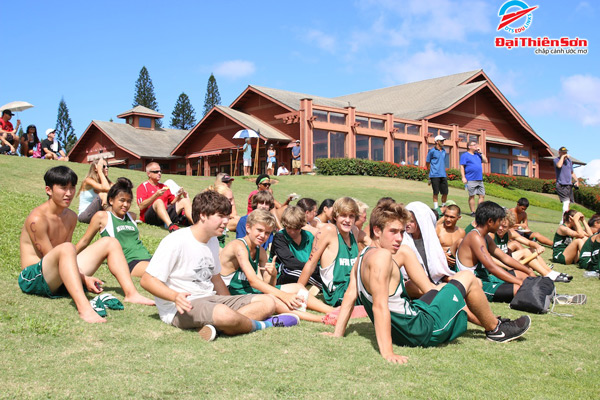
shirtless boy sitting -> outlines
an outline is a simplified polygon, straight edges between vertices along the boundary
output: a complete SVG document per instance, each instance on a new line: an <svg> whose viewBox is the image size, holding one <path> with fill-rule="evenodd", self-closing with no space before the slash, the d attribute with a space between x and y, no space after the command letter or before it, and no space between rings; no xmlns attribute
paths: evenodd
<svg viewBox="0 0 600 400"><path fill-rule="evenodd" d="M299 291L306 288L298 283L290 283L282 285L276 285L277 276L276 257L268 264L266 251L261 247L276 226L275 218L269 211L258 209L251 212L248 216L246 228L246 235L229 243L222 251L219 258L222 266L221 273L222 278L232 295L255 294L269 294L275 297L276 313L291 313L296 315L301 319L316 322L322 322L322 316L297 310L302 307L303 299L297 295ZM311 295L307 297L306 308L324 313L333 312L334 308L325 304Z"/></svg>
<svg viewBox="0 0 600 400"><path fill-rule="evenodd" d="M464 333L467 327L467 319L464 310L467 304L486 331L486 336L490 341L507 342L522 336L530 327L530 319L527 315L513 321L501 320L494 316L478 281L472 274L463 271L455 274L447 284L434 285L428 278L412 250L407 246L401 244L408 216L402 205L389 201L376 207L370 216L370 230L372 245L364 249L352 269L349 286L344 297L339 318L333 336L343 337L355 300L359 297L375 327L375 333L380 353L388 362L405 363L407 358L394 353L393 344L404 346L435 346L452 341ZM425 294L414 301L406 295L400 268L405 267L408 276Z"/></svg>
<svg viewBox="0 0 600 400"><path fill-rule="evenodd" d="M25 293L57 298L67 294L71 296L82 319L93 324L107 321L98 315L91 306L84 292L84 285L86 290L96 294L102 292L102 281L92 276L106 258L111 273L116 277L124 292L126 302L154 305L153 301L140 295L132 282L127 263L120 245L116 239L108 237L100 239L78 254L71 240L77 221L77 214L68 208L74 196L77 182L77 175L67 166L57 166L47 171L44 176L45 188L48 200L33 210L26 219L20 238L20 247L22 271L18 280L21 290Z"/></svg>
<svg viewBox="0 0 600 400"><path fill-rule="evenodd" d="M459 271L466 270L473 272L482 282L484 291L489 301L502 302L510 302L527 276L536 276L532 270L524 266L498 248L488 233L496 233L506 214L504 209L496 203L490 201L486 201L479 204L475 217L476 227L466 235L456 252L456 265ZM493 256L513 270L508 271L498 266L493 260Z"/></svg>
<svg viewBox="0 0 600 400"><path fill-rule="evenodd" d="M516 216L516 222L514 227L517 233L526 238L532 240L537 241L547 246L552 246L553 244L552 240L544 236L540 233L531 231L528 225L528 219L526 210L529 206L529 202L527 198L520 198L517 203L516 207L509 210Z"/></svg>
<svg viewBox="0 0 600 400"><path fill-rule="evenodd" d="M298 280L299 284L306 285L310 277L317 267L320 260L320 273L323 283L323 294L326 303L334 307L340 305L349 282L350 272L359 252L358 247L358 242L364 243L366 235L364 231L360 231L354 223L359 213L359 207L352 198L344 197L335 201L332 208L332 216L333 224L322 224L315 237L311 254Z"/></svg>
<svg viewBox="0 0 600 400"><path fill-rule="evenodd" d="M446 256L448 265L451 269L456 271L456 263L455 258L456 250L466 234L464 229L456 226L457 222L461 217L461 208L457 205L450 205L445 208L443 217L437 225L436 228L436 232Z"/></svg>

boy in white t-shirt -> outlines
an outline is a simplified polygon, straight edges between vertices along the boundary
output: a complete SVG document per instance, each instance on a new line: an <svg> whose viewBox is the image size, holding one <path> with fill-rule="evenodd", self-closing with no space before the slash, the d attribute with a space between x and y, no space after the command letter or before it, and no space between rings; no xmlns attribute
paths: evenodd
<svg viewBox="0 0 600 400"><path fill-rule="evenodd" d="M275 310L275 303L273 297L268 295L253 295L231 296L220 275L219 248L217 236L222 235L228 222L232 207L226 197L213 191L205 191L194 198L192 206L192 217L195 223L191 227L179 230L164 238L160 244L140 281L141 285L156 297L156 304L161 320L182 329L199 329L200 336L206 340L214 340L218 331L227 335L234 335L251 332L273 326L290 326L298 324L298 318L294 315L284 314L269 318Z"/></svg>

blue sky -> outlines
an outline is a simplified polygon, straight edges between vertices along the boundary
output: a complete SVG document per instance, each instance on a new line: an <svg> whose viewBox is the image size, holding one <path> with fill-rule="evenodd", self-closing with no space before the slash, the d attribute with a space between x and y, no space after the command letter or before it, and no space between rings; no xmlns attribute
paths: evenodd
<svg viewBox="0 0 600 400"><path fill-rule="evenodd" d="M170 2L148 1L60 2L27 1L6 3L2 6L4 58L1 68L0 105L16 100L28 101L36 107L18 114L24 125L35 124L41 132L55 125L59 100L64 96L78 137L93 119L109 120L132 106L135 82L142 66L148 67L160 109L168 123L177 98L182 91L188 94L200 120L208 76L213 72L217 80L223 104L228 105L250 84L254 84L323 96L336 96L482 68L540 136L555 148L566 145L574 156L587 162L598 159L598 130L600 126L600 60L595 51L600 40L600 4L592 1L526 1L529 6L539 5L529 29L519 36L559 38L564 36L584 38L589 41L588 55L536 55L533 48L496 49L493 38L512 35L497 32L498 10L505 1L391 0L282 2L278 1L242 2L177 1ZM600 171L600 159L589 170Z"/></svg>

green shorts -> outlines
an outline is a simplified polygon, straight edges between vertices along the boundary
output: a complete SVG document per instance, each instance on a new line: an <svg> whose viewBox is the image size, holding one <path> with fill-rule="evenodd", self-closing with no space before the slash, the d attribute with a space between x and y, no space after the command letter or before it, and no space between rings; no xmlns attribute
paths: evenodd
<svg viewBox="0 0 600 400"><path fill-rule="evenodd" d="M42 271L42 259L37 263L29 266L22 270L19 276L18 281L19 286L24 293L38 295L53 298L60 298L68 296L63 284L54 294L50 289L43 276Z"/></svg>
<svg viewBox="0 0 600 400"><path fill-rule="evenodd" d="M506 282L502 280L491 274L489 274L486 280L482 280L482 288L489 302L492 302L495 294L499 287Z"/></svg>
<svg viewBox="0 0 600 400"><path fill-rule="evenodd" d="M446 284L435 296L430 304L417 300L413 301L414 306L433 318L433 328L432 335L426 343L420 345L426 347L435 346L452 341L462 335L467 330L467 315L464 309L466 303L460 290L452 284Z"/></svg>
<svg viewBox="0 0 600 400"><path fill-rule="evenodd" d="M234 296L254 294L264 294L264 293L256 289L255 289L248 283L247 285L239 286L241 287L235 286L228 286L229 292L230 290L230 295ZM275 285L274 287L279 290L281 290L281 285Z"/></svg>
<svg viewBox="0 0 600 400"><path fill-rule="evenodd" d="M333 307L336 307L341 305L344 295L349 285L349 281L337 286L333 292L330 292L326 286L327 285L323 285L323 296L325 303Z"/></svg>
<svg viewBox="0 0 600 400"><path fill-rule="evenodd" d="M553 254L552 259L554 263L557 263L566 265L566 261L564 256L563 251L558 252L560 253Z"/></svg>

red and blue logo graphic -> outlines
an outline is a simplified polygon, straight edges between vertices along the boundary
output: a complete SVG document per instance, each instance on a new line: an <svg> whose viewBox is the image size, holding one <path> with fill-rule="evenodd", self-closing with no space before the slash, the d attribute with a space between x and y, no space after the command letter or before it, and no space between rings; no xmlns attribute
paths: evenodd
<svg viewBox="0 0 600 400"><path fill-rule="evenodd" d="M520 34L529 28L533 19L532 12L539 7L537 6L529 7L524 1L516 0L509 0L502 5L499 10L498 16L501 17L497 30L503 29L505 31L512 34ZM516 27L511 25L519 20L519 25L522 19L524 19L523 23Z"/></svg>

